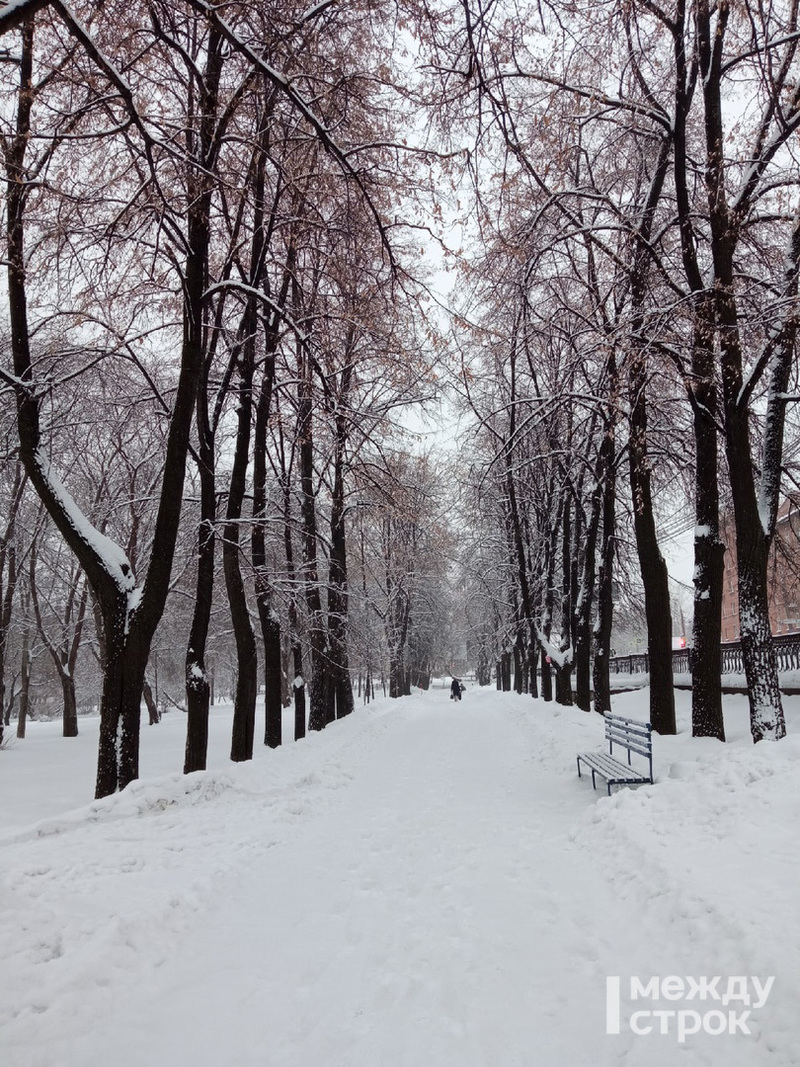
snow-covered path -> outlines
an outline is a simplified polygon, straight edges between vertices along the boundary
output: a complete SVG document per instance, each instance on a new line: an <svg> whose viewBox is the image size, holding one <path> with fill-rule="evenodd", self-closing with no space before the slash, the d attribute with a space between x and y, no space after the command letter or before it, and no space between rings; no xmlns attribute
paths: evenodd
<svg viewBox="0 0 800 1067"><path fill-rule="evenodd" d="M322 810L302 821L295 833L248 867L248 879L201 930L187 957L174 960L158 980L180 991L180 1008L147 994L137 1008L166 1039L170 1062L178 1062L197 1003L214 1005L213 1014L201 1014L192 1025L193 1062L212 1065L227 1060L241 1065L318 1063L358 1065L483 1064L501 1062L511 1065L531 1062L531 1050L560 1040L572 998L585 1002L592 990L591 965L581 975L565 974L555 961L571 958L584 940L592 955L588 910L560 917L554 882L569 878L575 897L584 891L581 858L547 828L554 806L521 758L526 741L517 724L507 719L487 737L486 711L465 701L456 711L452 705L398 716L364 746L352 781ZM149 1038L143 1036L124 1063L145 1063ZM250 969L251 987L244 989L239 976Z"/></svg>
<svg viewBox="0 0 800 1067"><path fill-rule="evenodd" d="M439 691L362 712L297 746L233 771L142 784L94 807L92 816L42 824L49 837L20 833L7 846L15 869L4 890L1 935L30 923L10 961L2 1043L6 1067L80 1067L113 1062L115 1067L237 1065L244 1067L471 1067L645 1063L731 1064L794 1063L790 1034L780 1033L780 1012L770 1035L689 1038L605 1034L605 976L728 975L781 971L775 1003L797 994L785 984L797 959L790 937L785 961L762 952L763 933L744 900L713 883L715 864L703 871L704 842L686 826L680 827L687 853L660 855L673 835L648 822L648 799L660 788L683 785L684 803L697 800L686 783L669 782L607 801L575 778L574 752L596 741L597 718L474 689L457 705ZM694 848L697 867L686 866Z"/></svg>

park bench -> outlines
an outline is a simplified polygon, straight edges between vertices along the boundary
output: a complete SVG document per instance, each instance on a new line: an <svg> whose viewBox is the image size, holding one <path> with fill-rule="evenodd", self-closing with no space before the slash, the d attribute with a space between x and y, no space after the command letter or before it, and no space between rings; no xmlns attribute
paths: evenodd
<svg viewBox="0 0 800 1067"><path fill-rule="evenodd" d="M605 714L605 738L608 743L608 752L603 751L579 754L577 758L578 776L581 777L581 763L591 770L593 786L596 789L596 775L603 777L607 782L609 797L612 785L647 783L653 783L652 752L652 729L651 724L615 715ZM632 765L632 753L648 760L648 771L640 770ZM627 763L621 761L613 755L614 747L627 751Z"/></svg>

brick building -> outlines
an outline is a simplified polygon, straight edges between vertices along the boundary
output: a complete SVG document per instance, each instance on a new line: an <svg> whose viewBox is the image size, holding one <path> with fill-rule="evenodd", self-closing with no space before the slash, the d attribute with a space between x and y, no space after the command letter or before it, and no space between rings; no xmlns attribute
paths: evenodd
<svg viewBox="0 0 800 1067"><path fill-rule="evenodd" d="M796 502L786 501L780 508L769 564L769 595L771 627L774 635L800 632L800 507ZM735 535L732 515L727 515L721 525L721 535L725 545L722 612L722 643L733 642L739 640L739 602L736 569Z"/></svg>

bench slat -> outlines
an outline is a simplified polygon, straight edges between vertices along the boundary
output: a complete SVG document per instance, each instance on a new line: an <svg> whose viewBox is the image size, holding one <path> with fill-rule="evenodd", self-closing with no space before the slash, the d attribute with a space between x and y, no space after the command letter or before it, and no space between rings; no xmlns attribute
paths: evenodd
<svg viewBox="0 0 800 1067"><path fill-rule="evenodd" d="M652 783L652 724L619 716L605 715L605 739L609 747L609 751L580 753L577 758L578 772L580 777L582 762L592 774L593 785L596 787L595 775L599 775L606 780L610 796L612 785ZM648 761L650 767L646 771L632 765L630 761L631 753ZM615 745L628 753L628 763L622 762L613 751Z"/></svg>
<svg viewBox="0 0 800 1067"><path fill-rule="evenodd" d="M639 736L646 738L650 736L652 732L648 727L648 723L637 726L617 719L612 716L605 716L606 728L613 728L626 733Z"/></svg>
<svg viewBox="0 0 800 1067"><path fill-rule="evenodd" d="M637 730L644 730L649 734L653 729L653 724L650 722L642 722L641 719L626 719L624 715L613 715L609 714L603 716L607 722L623 722L632 729Z"/></svg>
<svg viewBox="0 0 800 1067"><path fill-rule="evenodd" d="M646 729L641 729L634 727L629 724L620 722L612 718L606 718L606 729L613 729L631 736L638 736L644 739L648 739L651 735L651 731Z"/></svg>
<svg viewBox="0 0 800 1067"><path fill-rule="evenodd" d="M607 737L618 737L627 741L649 747L652 743L652 739L650 735L626 730L625 728L616 726L616 724L611 723L606 725L605 733Z"/></svg>
<svg viewBox="0 0 800 1067"><path fill-rule="evenodd" d="M584 753L577 757L589 767L594 769L605 778L613 783L625 781L637 781L650 782L649 776L628 765L609 757L603 753Z"/></svg>
<svg viewBox="0 0 800 1067"><path fill-rule="evenodd" d="M625 744L633 744L648 749L652 747L652 743L651 739L643 736L626 734L619 731L614 728L606 729L606 738L617 740Z"/></svg>
<svg viewBox="0 0 800 1067"><path fill-rule="evenodd" d="M618 747L632 752L649 760L651 753L651 749L644 749L638 746L624 743L616 739L613 739L612 743Z"/></svg>

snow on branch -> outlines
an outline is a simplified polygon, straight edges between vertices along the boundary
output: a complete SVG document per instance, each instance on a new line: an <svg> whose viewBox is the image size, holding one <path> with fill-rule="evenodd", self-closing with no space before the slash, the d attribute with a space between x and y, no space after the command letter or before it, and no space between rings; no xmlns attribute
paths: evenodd
<svg viewBox="0 0 800 1067"><path fill-rule="evenodd" d="M300 342L307 343L310 339L310 335L299 327L281 305L266 294L263 290L232 279L226 279L210 285L203 294L203 300L218 292L226 290L233 290L256 298L276 313L295 334Z"/></svg>
<svg viewBox="0 0 800 1067"><path fill-rule="evenodd" d="M48 459L38 448L34 454L34 461L43 479L72 527L80 538L96 555L101 565L115 583L121 592L129 595L134 592L136 582L132 567L124 550L115 542L95 528L81 510L52 467Z"/></svg>
<svg viewBox="0 0 800 1067"><path fill-rule="evenodd" d="M34 15L41 9L49 4L49 0L8 0L0 11L0 34L7 32L16 28L27 18Z"/></svg>
<svg viewBox="0 0 800 1067"><path fill-rule="evenodd" d="M340 0L321 0L311 6L297 21L297 26L300 27L315 19L325 12L329 8L337 5Z"/></svg>
<svg viewBox="0 0 800 1067"><path fill-rule="evenodd" d="M545 634L537 624L536 629L537 638L541 646L554 665L559 668L562 668L573 663L573 649L571 645L565 650L558 649Z"/></svg>

